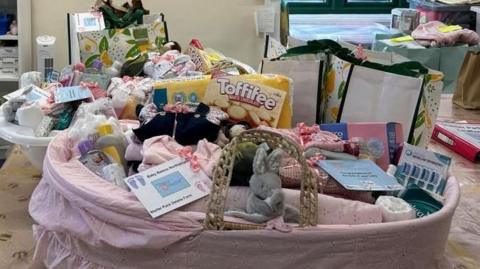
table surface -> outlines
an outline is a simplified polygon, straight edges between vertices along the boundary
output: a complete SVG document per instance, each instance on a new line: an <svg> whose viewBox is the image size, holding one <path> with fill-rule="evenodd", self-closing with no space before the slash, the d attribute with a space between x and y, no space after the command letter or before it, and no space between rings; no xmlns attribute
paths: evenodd
<svg viewBox="0 0 480 269"><path fill-rule="evenodd" d="M432 141L429 146L429 149L452 157L453 163L451 170L451 174L456 177L460 184L461 192L461 199L453 220L449 240L447 247L447 255L449 259L453 264L455 268L469 269L480 268L480 168L480 164L471 162L436 142ZM467 121L473 123L480 123L480 110L466 110L452 104L452 95L443 95L441 101L439 114L437 122L446 122Z"/></svg>

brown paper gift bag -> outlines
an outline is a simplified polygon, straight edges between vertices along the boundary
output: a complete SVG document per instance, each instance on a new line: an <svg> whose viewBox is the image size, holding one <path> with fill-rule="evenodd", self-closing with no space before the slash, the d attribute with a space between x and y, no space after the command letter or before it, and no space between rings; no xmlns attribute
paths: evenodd
<svg viewBox="0 0 480 269"><path fill-rule="evenodd" d="M459 75L455 92L453 98L453 103L458 105L466 109L480 109L480 77L478 73L480 70L480 52L475 52L469 51L466 55L462 66Z"/></svg>

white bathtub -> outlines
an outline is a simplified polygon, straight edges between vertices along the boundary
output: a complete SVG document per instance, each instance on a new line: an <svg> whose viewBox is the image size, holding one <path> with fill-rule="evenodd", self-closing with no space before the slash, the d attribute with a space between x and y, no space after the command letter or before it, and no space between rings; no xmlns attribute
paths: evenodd
<svg viewBox="0 0 480 269"><path fill-rule="evenodd" d="M32 165L41 170L42 170L43 162L48 144L49 144L53 137L36 137L32 128L20 126L14 124L7 121L4 116L2 107L0 107L0 138L1 138L11 143L20 145L23 151Z"/></svg>

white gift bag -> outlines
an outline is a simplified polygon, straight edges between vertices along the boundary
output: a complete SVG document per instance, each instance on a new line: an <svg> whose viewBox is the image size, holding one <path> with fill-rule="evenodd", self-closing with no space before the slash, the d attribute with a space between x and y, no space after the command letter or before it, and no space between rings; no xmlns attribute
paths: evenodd
<svg viewBox="0 0 480 269"><path fill-rule="evenodd" d="M320 122L321 87L323 65L324 61L319 59L301 60L303 59L286 58L288 59L272 60L263 60L261 73L266 74L278 74L286 76L293 80L292 102L293 112L293 123L296 124L302 122L311 125Z"/></svg>
<svg viewBox="0 0 480 269"><path fill-rule="evenodd" d="M340 104L339 118L341 122L363 122L367 121L376 122L397 122L402 124L405 138L412 138L415 127L415 120L419 107L422 95L424 76L413 77L396 74L362 66L354 65L352 68L350 77L346 87L344 96L341 106Z"/></svg>

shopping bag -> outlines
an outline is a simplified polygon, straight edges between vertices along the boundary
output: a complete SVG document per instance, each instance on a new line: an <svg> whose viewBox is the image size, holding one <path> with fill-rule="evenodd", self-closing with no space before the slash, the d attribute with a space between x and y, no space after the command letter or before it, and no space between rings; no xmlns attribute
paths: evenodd
<svg viewBox="0 0 480 269"><path fill-rule="evenodd" d="M293 80L292 104L293 106L293 123L296 124L302 122L309 124L320 123L321 85L324 60L315 58L302 60L295 57L290 58L286 57L278 60L265 59L262 61L261 74L278 74L286 76Z"/></svg>
<svg viewBox="0 0 480 269"><path fill-rule="evenodd" d="M322 91L322 103L321 108L322 122L326 123L343 122L359 122L392 121L401 123L404 131L404 136L412 144L424 147L428 144L438 112L439 103L443 86L443 76L441 72L427 69L417 62L412 62L405 58L393 53L382 53L365 50L365 54L369 56L368 61L364 62L354 57L351 50L344 48L332 48L329 55L328 67L325 73Z"/></svg>
<svg viewBox="0 0 480 269"><path fill-rule="evenodd" d="M359 65L352 65L347 83L340 94L343 98L339 108L337 122L363 122L367 121L380 122L397 122L402 124L405 138L412 142L416 119L422 95L424 76L414 77L392 73Z"/></svg>
<svg viewBox="0 0 480 269"><path fill-rule="evenodd" d="M473 52L469 51L466 55L463 62L459 76L457 84L456 89L453 96L453 103L454 103L466 109L480 109L480 78L478 72L480 69L480 52Z"/></svg>
<svg viewBox="0 0 480 269"><path fill-rule="evenodd" d="M153 46L160 47L168 41L168 34L165 20L163 16L151 23L119 29L107 29L103 30L78 33L78 37L80 46L80 59L88 68L95 60L100 59L106 68L110 66L116 61L123 63L129 58L133 58L153 48Z"/></svg>
<svg viewBox="0 0 480 269"><path fill-rule="evenodd" d="M461 65L466 53L475 47L469 47L466 45L461 45L449 47L433 48L425 48L421 49L417 48L410 48L403 46L390 46L383 42L382 40L388 39L394 37L398 37L398 35L377 35L373 47L375 51L395 52L413 61L419 62L428 68L442 72L445 75L443 79L445 91L450 93L454 90Z"/></svg>
<svg viewBox="0 0 480 269"><path fill-rule="evenodd" d="M293 112L293 124L297 123L318 124L322 123L322 90L324 87L323 83L325 79L327 64L329 60L328 53L329 48L336 49L342 48L339 44L331 40L323 40L313 43L288 49L284 54L274 59L263 59L261 66L261 73L266 74L280 74L288 77L293 80L293 92L292 96Z"/></svg>

